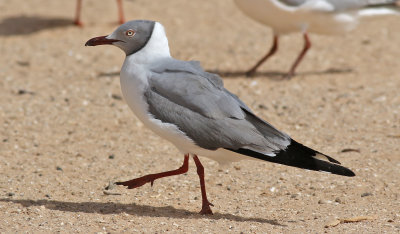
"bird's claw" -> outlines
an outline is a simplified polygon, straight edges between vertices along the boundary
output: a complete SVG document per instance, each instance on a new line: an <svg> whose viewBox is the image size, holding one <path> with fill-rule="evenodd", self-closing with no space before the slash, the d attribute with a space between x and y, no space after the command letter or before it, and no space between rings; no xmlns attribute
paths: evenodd
<svg viewBox="0 0 400 234"><path fill-rule="evenodd" d="M199 213L199 214L204 215L213 215L213 213L210 207L211 206L206 205L208 206L203 206L200 212Z"/></svg>
<svg viewBox="0 0 400 234"><path fill-rule="evenodd" d="M199 214L204 215L213 215L213 213L210 207L211 206L215 207L214 206L214 205L208 201L204 201L202 207L201 212L200 210Z"/></svg>
<svg viewBox="0 0 400 234"><path fill-rule="evenodd" d="M117 182L114 184L119 185L127 186L128 189L131 189L140 187L147 183L151 182L151 186L153 186L154 180L155 179L150 179L147 177L140 177L142 178L137 178L132 180L121 182Z"/></svg>

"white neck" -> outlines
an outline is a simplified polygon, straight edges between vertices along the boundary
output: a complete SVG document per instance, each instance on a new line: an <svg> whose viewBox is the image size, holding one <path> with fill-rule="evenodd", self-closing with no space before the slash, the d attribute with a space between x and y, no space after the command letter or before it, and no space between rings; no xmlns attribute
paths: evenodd
<svg viewBox="0 0 400 234"><path fill-rule="evenodd" d="M148 64L153 62L156 60L167 57L171 57L168 44L168 40L165 33L164 28L159 22L155 22L154 28L151 37L145 46L139 51L134 54L127 56L131 62L138 64Z"/></svg>
<svg viewBox="0 0 400 234"><path fill-rule="evenodd" d="M140 119L144 122L148 121L147 109L147 105L144 100L143 93L148 86L148 67L160 60L171 58L169 50L168 41L163 27L160 23L156 22L151 37L147 43L142 49L135 53L126 57L120 73L121 88L123 95L129 106L137 116Z"/></svg>

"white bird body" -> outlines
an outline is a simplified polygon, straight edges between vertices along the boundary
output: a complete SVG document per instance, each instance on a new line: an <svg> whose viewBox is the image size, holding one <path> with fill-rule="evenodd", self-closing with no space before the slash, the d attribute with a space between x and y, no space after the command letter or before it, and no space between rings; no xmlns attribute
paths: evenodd
<svg viewBox="0 0 400 234"><path fill-rule="evenodd" d="M145 69L151 67L153 63L162 63L167 60L172 59L169 49L168 42L163 26L156 22L152 36L144 48L134 54L127 56L121 69L120 80L122 93L129 107L137 117L144 125L162 138L166 139L174 145L184 154L194 154L204 156L212 159L216 161L221 165L244 159L253 159L224 149L213 150L206 150L196 145L185 133L178 129L176 125L165 123L155 118L148 111L148 105L144 98L144 92L148 86L148 75L149 69Z"/></svg>
<svg viewBox="0 0 400 234"><path fill-rule="evenodd" d="M236 4L242 11L255 20L272 28L275 33L279 35L296 32L308 32L324 34L338 34L347 32L355 28L358 22L356 18L356 12L341 12L334 14L330 14L329 11L330 7L322 1L317 1L321 4L315 3L312 8L306 4L304 6L298 7L287 6L276 0L235 0ZM320 8L319 12L315 11Z"/></svg>

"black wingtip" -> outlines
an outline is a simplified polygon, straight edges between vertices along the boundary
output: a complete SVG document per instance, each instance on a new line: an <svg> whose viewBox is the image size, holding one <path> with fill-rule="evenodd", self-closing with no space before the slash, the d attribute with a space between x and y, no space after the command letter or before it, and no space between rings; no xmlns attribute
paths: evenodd
<svg viewBox="0 0 400 234"><path fill-rule="evenodd" d="M344 176L353 177L357 175L352 171L351 170L346 168L348 170L347 173L348 174L344 174L346 175Z"/></svg>
<svg viewBox="0 0 400 234"><path fill-rule="evenodd" d="M341 163L331 157L318 152L299 143L291 139L291 143L286 149L276 152L276 156L269 156L247 149L230 150L240 154L246 155L255 158L285 165L306 169L318 171L323 171L328 172L339 175L352 177L355 176L355 173L349 169L340 165Z"/></svg>
<svg viewBox="0 0 400 234"><path fill-rule="evenodd" d="M313 170L329 172L334 174L351 177L356 175L355 173L349 169L340 165L340 162L329 156L321 153L303 145L299 143L292 139L290 145L286 149L282 150L277 153L276 157L278 161L286 162L292 166Z"/></svg>
<svg viewBox="0 0 400 234"><path fill-rule="evenodd" d="M316 170L328 172L335 174L344 176L353 177L355 176L355 173L349 169L340 165L339 165L316 159L315 166L316 169L313 170Z"/></svg>

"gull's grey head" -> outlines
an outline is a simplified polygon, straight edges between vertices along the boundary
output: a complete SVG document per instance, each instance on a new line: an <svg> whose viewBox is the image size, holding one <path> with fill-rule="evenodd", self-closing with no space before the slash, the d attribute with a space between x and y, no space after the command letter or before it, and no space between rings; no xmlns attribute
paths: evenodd
<svg viewBox="0 0 400 234"><path fill-rule="evenodd" d="M125 52L127 56L135 53L143 48L147 43L151 37L155 25L155 21L141 20L135 20L124 23L120 26L111 34L107 36L95 37L86 42L85 46L94 46L107 44L111 44L117 46Z"/></svg>

